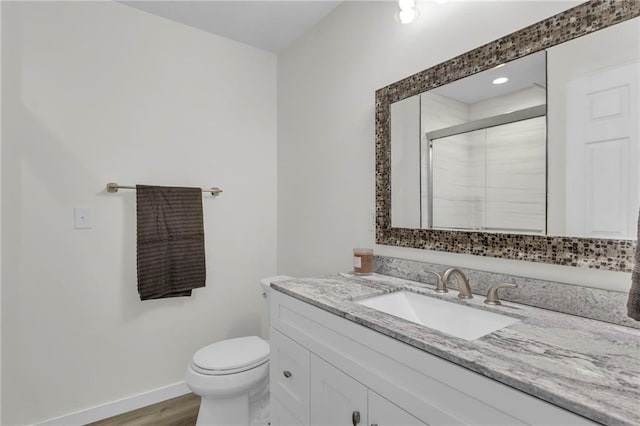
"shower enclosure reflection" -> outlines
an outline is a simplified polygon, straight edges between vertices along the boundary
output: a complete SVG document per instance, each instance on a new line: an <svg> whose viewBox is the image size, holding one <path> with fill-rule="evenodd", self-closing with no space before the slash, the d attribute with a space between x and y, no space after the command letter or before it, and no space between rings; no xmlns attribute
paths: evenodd
<svg viewBox="0 0 640 426"><path fill-rule="evenodd" d="M545 217L546 95L545 53L535 54L398 102L391 105L392 175L392 216L393 226L413 228L475 230L544 234L546 227ZM507 75L512 76L508 84L491 84L495 79ZM409 163L419 158L419 165ZM403 160L410 164L403 165L396 163Z"/></svg>
<svg viewBox="0 0 640 426"><path fill-rule="evenodd" d="M432 174L426 179L432 183L423 194L422 223L427 223L429 229L461 229L545 234L545 172L546 118L542 116L501 124L466 133L431 139L426 135L423 170ZM538 109L543 115L544 109Z"/></svg>

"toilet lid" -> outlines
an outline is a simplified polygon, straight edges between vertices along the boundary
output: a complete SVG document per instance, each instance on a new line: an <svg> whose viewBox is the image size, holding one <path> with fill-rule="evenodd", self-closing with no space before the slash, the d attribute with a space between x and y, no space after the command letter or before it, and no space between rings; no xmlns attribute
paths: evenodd
<svg viewBox="0 0 640 426"><path fill-rule="evenodd" d="M193 365L199 369L208 371L214 374L227 374L244 371L266 362L269 357L269 344L262 339L256 336L248 336L221 341L207 346L197 351L193 357Z"/></svg>

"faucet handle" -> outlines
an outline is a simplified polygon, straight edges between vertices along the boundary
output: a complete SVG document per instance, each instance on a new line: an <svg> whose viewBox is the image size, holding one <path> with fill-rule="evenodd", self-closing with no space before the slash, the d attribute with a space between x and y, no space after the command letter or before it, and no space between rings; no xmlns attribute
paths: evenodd
<svg viewBox="0 0 640 426"><path fill-rule="evenodd" d="M517 288L517 284L505 283L501 283L503 284L498 284L491 286L487 294L487 298L485 299L484 303L491 305L501 305L498 295L498 289L503 288Z"/></svg>
<svg viewBox="0 0 640 426"><path fill-rule="evenodd" d="M433 274L437 277L437 282L435 291L439 293L447 293L448 291L446 284L443 280L442 276L437 272L433 270L426 268L425 267L425 272L427 272Z"/></svg>

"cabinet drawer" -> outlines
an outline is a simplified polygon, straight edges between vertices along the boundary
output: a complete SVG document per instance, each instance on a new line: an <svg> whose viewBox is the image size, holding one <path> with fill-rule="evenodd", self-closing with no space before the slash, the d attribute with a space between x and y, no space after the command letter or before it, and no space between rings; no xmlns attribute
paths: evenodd
<svg viewBox="0 0 640 426"><path fill-rule="evenodd" d="M271 332L270 377L270 387L272 396L278 399L288 410L294 416L299 420L299 424L305 425L309 423L309 368L310 358L309 351L292 340L272 328Z"/></svg>

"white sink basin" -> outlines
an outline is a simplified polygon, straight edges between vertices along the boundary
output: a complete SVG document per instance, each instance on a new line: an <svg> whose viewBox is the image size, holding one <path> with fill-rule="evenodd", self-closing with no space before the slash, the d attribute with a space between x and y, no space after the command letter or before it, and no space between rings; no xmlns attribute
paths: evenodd
<svg viewBox="0 0 640 426"><path fill-rule="evenodd" d="M477 339L485 335L520 321L519 319L427 296L405 291L401 291L356 301L357 303L388 314L470 341Z"/></svg>

